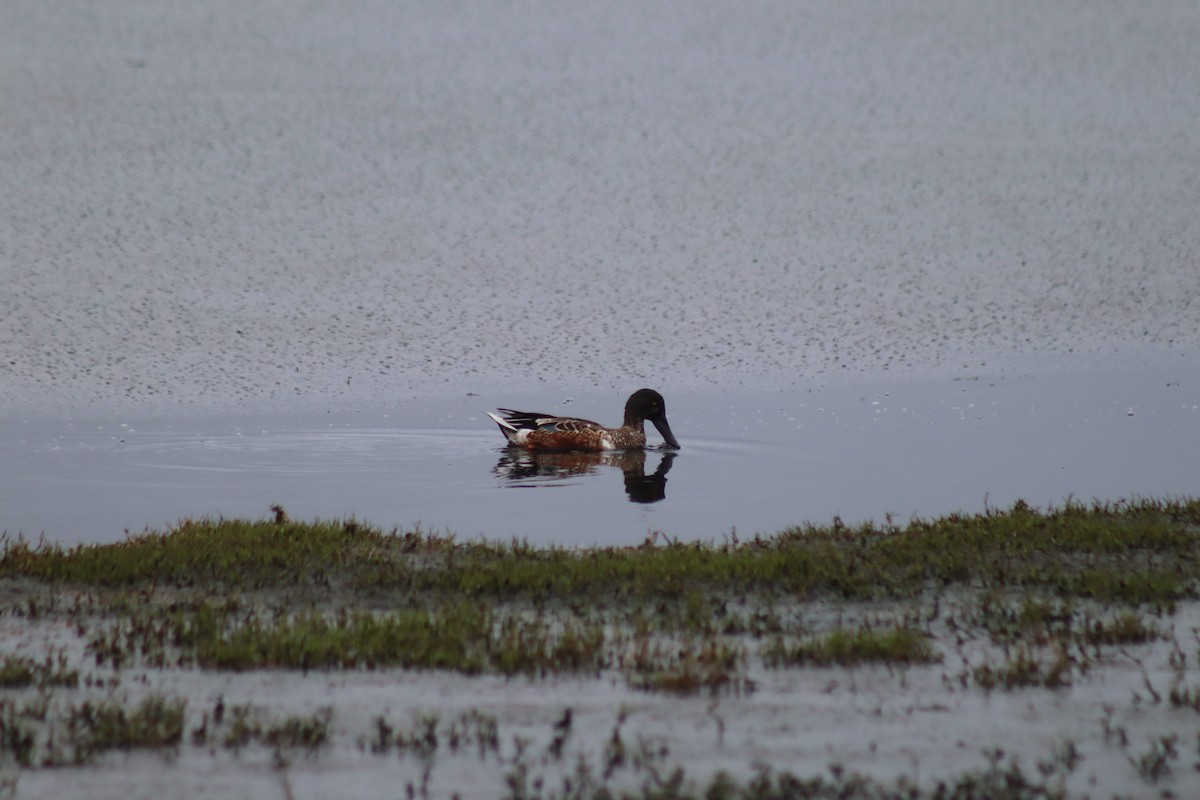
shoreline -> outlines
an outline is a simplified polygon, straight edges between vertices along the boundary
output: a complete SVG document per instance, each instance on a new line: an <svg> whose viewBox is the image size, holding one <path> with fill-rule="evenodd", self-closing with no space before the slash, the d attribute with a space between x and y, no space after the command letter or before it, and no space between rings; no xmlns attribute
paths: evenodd
<svg viewBox="0 0 1200 800"><path fill-rule="evenodd" d="M570 551L379 532L353 523L198 522L166 534L68 552L8 544L0 558L4 638L0 716L6 728L0 772L21 797L46 794L150 797L162 780L218 797L326 794L354 776L357 797L393 796L397 786L470 798L508 797L515 778L534 796L569 778L597 798L605 788L649 797L678 766L685 796L698 796L715 779L748 789L764 764L774 780L813 779L863 797L915 783L926 798L939 782L973 782L977 798L1020 777L1017 797L1104 795L1137 796L1151 789L1185 794L1196 784L1187 754L1200 688L1189 632L1200 624L1197 502L1068 506L1043 512L1020 505L972 517L933 519L891 529L806 528L766 540L710 545L647 543L644 548Z"/></svg>

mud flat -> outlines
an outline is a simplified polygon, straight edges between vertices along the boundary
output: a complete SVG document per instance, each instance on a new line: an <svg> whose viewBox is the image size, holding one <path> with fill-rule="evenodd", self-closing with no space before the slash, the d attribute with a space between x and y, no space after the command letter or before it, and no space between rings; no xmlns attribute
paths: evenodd
<svg viewBox="0 0 1200 800"><path fill-rule="evenodd" d="M689 796L910 797L982 797L1187 796L1198 788L1196 733L1200 724L1199 510L1195 501L1141 502L1037 510L1025 505L898 526L799 528L768 538L704 545L651 540L636 548L574 549L474 543L345 523L292 523L281 509L268 521L198 521L117 544L70 549L9 540L0 559L3 641L0 669L0 762L6 790L18 797L156 797L168 787L181 796L236 797L404 796L517 797Z"/></svg>

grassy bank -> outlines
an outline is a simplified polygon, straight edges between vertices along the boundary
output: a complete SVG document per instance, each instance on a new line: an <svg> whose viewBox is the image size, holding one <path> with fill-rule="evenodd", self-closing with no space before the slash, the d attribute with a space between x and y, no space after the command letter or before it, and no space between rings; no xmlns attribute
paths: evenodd
<svg viewBox="0 0 1200 800"><path fill-rule="evenodd" d="M1042 512L1021 504L983 514L888 525L803 527L745 541L682 543L655 536L636 548L543 548L377 529L357 522L293 522L279 508L272 520L197 520L114 544L64 547L9 540L0 555L0 577L10 608L31 616L62 613L89 635L88 646L99 662L197 665L208 669L406 667L509 673L596 672L616 665L638 675L639 685L688 689L730 685L749 641L769 640L765 660L771 665L895 660L928 663L938 656L920 637L939 623L984 629L995 640L1034 636L1095 645L1153 636L1139 614L1169 612L1175 602L1197 596L1200 576L1200 500L1069 506ZM645 680L666 662L686 664L682 681ZM833 627L820 621L830 604L860 608Z"/></svg>
<svg viewBox="0 0 1200 800"><path fill-rule="evenodd" d="M1200 685L1169 621L1177 606L1200 595L1200 500L1142 501L1036 510L1020 502L1008 509L899 524L806 526L743 541L681 543L656 535L634 548L536 548L520 542L463 541L416 531L385 531L354 521L294 522L280 509L265 520L188 520L165 532L148 532L115 544L73 547L6 539L0 555L0 612L29 630L57 631L41 654L0 654L0 759L24 768L90 764L110 750L267 747L284 763L287 752L328 747L336 708L280 717L249 706L198 708L177 695L121 693L130 672L235 674L267 669L305 673L394 668L545 678L556 675L605 677L635 691L673 696L750 694L769 671L869 667L939 670L945 687L983 693L1071 687L1124 648L1168 640L1181 654L1175 682L1156 694L1165 706L1196 714ZM374 729L354 734L361 747L373 752L420 747L419 730L398 734L398 723L379 717ZM797 778L778 771L760 773L757 784L713 783L715 796L772 796ZM839 774L808 785L828 793L849 779ZM999 760L979 775L1003 778ZM1157 758L1169 767L1171 748L1159 748Z"/></svg>
<svg viewBox="0 0 1200 800"><path fill-rule="evenodd" d="M1010 509L885 525L803 527L745 541L686 544L655 536L636 548L535 548L523 543L458 542L451 536L382 530L356 522L292 522L280 508L273 520L189 520L166 532L136 535L118 544L63 547L53 544L6 540L0 560L0 578L27 577L49 585L243 591L259 589L332 588L354 600L383 594L404 604L441 595L538 602L663 599L693 590L861 600L908 597L952 586L1005 589L1029 587L1063 596L1125 603L1168 602L1191 594L1197 574L1196 540L1200 517L1200 501L1144 502L1077 505L1041 512L1019 502Z"/></svg>

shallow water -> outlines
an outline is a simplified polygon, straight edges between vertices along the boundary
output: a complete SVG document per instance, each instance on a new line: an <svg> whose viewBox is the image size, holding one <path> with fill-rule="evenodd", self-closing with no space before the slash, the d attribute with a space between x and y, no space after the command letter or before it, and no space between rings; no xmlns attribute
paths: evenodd
<svg viewBox="0 0 1200 800"><path fill-rule="evenodd" d="M115 541L132 532L202 516L264 516L278 503L295 519L354 517L386 528L414 526L469 538L524 538L537 544L637 545L655 531L685 540L774 533L790 525L909 518L1008 505L1019 498L1040 507L1065 501L1193 494L1200 488L1200 369L1148 368L820 388L810 391L667 395L669 419L684 447L677 453L651 448L646 453L529 455L508 450L484 411L499 405L584 416L615 424L623 398L612 396L469 396L336 413L292 412L269 416L91 420L8 420L0 430L0 507L6 532L73 543Z"/></svg>
<svg viewBox="0 0 1200 800"><path fill-rule="evenodd" d="M1064 781L1071 797L1197 797L1200 775L1192 766L1196 714L1187 708L1174 708L1161 697L1181 678L1175 659L1180 647L1192 652L1200 605L1188 602L1160 626L1169 639L1121 648L1078 668L1071 685L1054 691L1039 688L989 692L961 684L958 675L981 661L986 643L945 637L940 665L767 670L751 658L747 671L757 687L753 692L683 697L632 690L616 674L537 680L387 669L303 673L266 670L237 673L190 670L144 670L117 694L136 701L152 691L188 699L189 731L220 697L228 707L248 703L275 716L310 715L325 705L335 709L329 743L315 753L291 752L282 764L258 747L232 757L226 747L206 747L184 742L175 756L111 754L87 769L29 769L19 775L19 798L155 798L163 796L229 798L401 797L430 768L429 797L496 798L504 795L504 776L512 772L519 737L527 743L534 776L546 776L550 788L583 757L597 769L614 728L623 724L623 739L632 751L643 742L665 750L664 766L684 765L688 780L704 783L719 769L746 780L760 763L803 776L828 775L833 764L889 783L901 775L932 792L934 782L983 767L986 753L1001 751L1036 780L1037 768L1068 741L1077 748L1080 764ZM420 720L433 715L441 720L442 747L427 765L415 755L373 755L361 742L371 736L380 715L402 730L417 729ZM451 752L444 728L462 713L480 709L500 725L501 753L483 759L468 745ZM1162 780L1139 778L1137 759L1165 737L1173 737L1179 748ZM570 707L576 721L563 759L542 757L554 725ZM18 635L33 639L46 635L44 624L7 616L0 621L6 651ZM626 765L614 784L646 780ZM1184 686L1194 687L1194 665Z"/></svg>

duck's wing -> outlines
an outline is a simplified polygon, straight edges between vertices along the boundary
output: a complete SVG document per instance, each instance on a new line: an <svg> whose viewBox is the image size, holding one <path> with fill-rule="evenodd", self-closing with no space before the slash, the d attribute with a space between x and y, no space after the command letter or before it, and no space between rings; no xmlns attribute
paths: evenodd
<svg viewBox="0 0 1200 800"><path fill-rule="evenodd" d="M583 419L557 416L535 412L523 412L510 409L501 408L497 410L503 415L503 422L494 415L489 415L502 426L506 424L514 429L523 430L535 430L551 432L578 432L596 430L606 430L603 426L595 422Z"/></svg>

